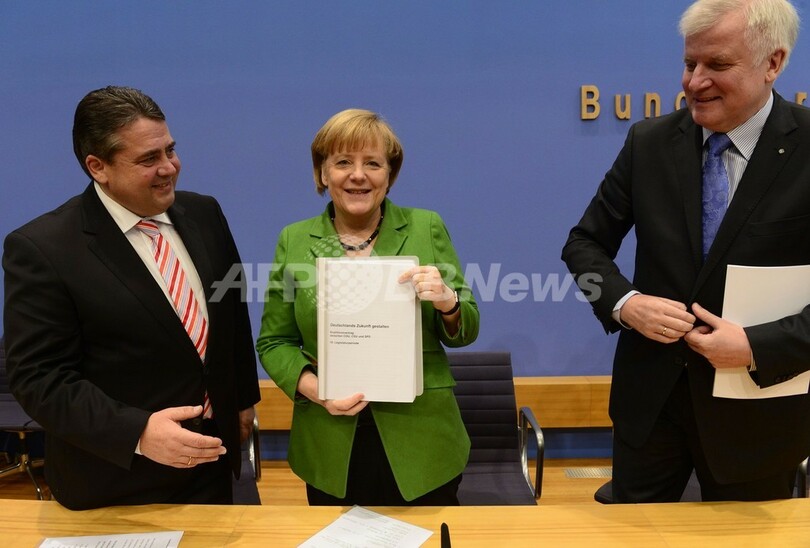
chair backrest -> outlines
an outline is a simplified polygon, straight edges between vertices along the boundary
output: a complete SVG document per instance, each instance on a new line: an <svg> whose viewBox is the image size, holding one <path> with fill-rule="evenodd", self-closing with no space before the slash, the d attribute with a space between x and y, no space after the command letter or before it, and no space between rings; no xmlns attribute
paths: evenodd
<svg viewBox="0 0 810 548"><path fill-rule="evenodd" d="M5 350L4 341L4 337L0 336L0 401L15 401L10 391L9 382L6 370Z"/></svg>
<svg viewBox="0 0 810 548"><path fill-rule="evenodd" d="M0 336L0 402L7 404L13 403L12 408L20 410L14 412L15 416L19 414L24 414L21 407L12 393L10 389L10 385L7 373L4 340L4 336ZM24 416L30 421L30 417ZM10 407L4 407L6 410ZM37 424L37 429L40 428Z"/></svg>
<svg viewBox="0 0 810 548"><path fill-rule="evenodd" d="M457 384L454 390L465 426L471 439L470 463L519 461L519 433L517 423L517 412L510 352L448 352L451 370Z"/></svg>

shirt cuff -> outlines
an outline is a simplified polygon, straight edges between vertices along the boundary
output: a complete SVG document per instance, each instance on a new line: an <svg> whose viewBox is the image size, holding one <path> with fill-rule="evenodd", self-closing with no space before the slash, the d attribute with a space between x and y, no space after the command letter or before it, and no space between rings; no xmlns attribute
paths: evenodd
<svg viewBox="0 0 810 548"><path fill-rule="evenodd" d="M634 295L640 294L640 291L632 290L622 297L615 305L612 312L612 319L624 328L627 329L632 329L631 327L623 323L620 318L620 314L622 306Z"/></svg>

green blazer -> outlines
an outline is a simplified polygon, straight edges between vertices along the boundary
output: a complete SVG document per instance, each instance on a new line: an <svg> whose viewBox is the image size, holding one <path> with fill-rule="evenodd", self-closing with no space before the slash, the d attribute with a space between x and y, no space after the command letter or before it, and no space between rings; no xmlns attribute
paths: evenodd
<svg viewBox="0 0 810 548"><path fill-rule="evenodd" d="M442 344L449 347L466 346L476 339L479 328L479 311L468 286L445 225L437 213L421 209L399 208L386 199L384 219L374 247L374 254L379 256L418 255L421 265L432 264L440 268L447 284L459 293L461 318L459 331L454 337L448 334L442 321L430 302L422 302L424 393L409 404L373 402L370 406L399 489L406 500L412 500L446 483L462 472L468 459L470 444L452 389L455 385ZM294 402L288 457L292 470L308 484L337 497L345 497L349 462L358 417L332 416L323 407L296 394L297 382L303 369L311 364L310 356L317 360L317 290L315 286L314 265L316 257L344 254L329 215L331 202L322 215L286 226L280 234L268 287L257 348L262 364L273 380Z"/></svg>

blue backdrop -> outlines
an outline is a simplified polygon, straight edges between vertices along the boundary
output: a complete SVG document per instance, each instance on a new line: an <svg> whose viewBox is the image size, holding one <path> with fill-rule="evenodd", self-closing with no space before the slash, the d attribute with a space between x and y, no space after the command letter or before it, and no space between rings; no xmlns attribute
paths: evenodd
<svg viewBox="0 0 810 548"><path fill-rule="evenodd" d="M510 349L519 375L570 375L609 374L614 340L603 333L586 303L579 300L559 256L562 245L619 150L631 122L644 118L644 93L659 93L662 114L671 112L680 86L683 49L676 22L688 1L574 0L570 2L466 1L180 1L96 2L0 1L0 236L83 190L87 181L72 154L70 134L75 103L89 90L111 84L136 86L152 96L164 109L183 164L179 187L215 195L221 201L254 284L250 296L254 332L258 331L266 265L271 262L277 234L285 224L320 213L327 201L315 193L308 148L315 132L329 116L344 108L363 107L383 113L406 147L404 168L390 196L399 205L435 209L444 217L480 304L482 323L475 349ZM777 89L789 99L809 90L810 47L805 33ZM585 84L599 87L601 114L594 120L581 120L580 88ZM630 96L631 121L617 119L613 103L615 95ZM632 241L619 258L624 271L631 271ZM806 1L798 1L799 12L806 12Z"/></svg>

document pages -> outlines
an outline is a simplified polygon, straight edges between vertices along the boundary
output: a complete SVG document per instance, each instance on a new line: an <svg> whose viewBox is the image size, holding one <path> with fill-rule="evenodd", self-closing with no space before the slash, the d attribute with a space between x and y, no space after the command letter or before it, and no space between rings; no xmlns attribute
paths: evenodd
<svg viewBox="0 0 810 548"><path fill-rule="evenodd" d="M318 357L319 397L323 399L342 399L361 392L367 401L412 402L423 390L422 347L420 303L410 283L401 284L397 281L401 274L418 264L418 257L317 258L316 263L318 283Z"/></svg>
<svg viewBox="0 0 810 548"><path fill-rule="evenodd" d="M810 265L778 267L757 267L728 265L724 298L723 318L746 327L773 321L800 312L810 301ZM745 367L729 369L716 369L713 395L717 397L743 399L755 399L806 394L810 385L810 372L806 372L787 381L773 386L761 388L755 384Z"/></svg>

